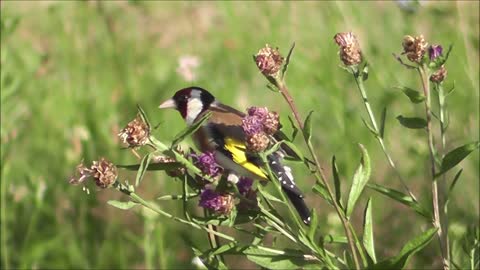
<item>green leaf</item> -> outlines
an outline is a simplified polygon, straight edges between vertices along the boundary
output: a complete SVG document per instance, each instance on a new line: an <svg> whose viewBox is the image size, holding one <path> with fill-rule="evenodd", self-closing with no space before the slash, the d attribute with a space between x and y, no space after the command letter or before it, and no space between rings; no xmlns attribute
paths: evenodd
<svg viewBox="0 0 480 270"><path fill-rule="evenodd" d="M329 195L329 194L325 186L321 183L317 181L315 185L313 186L312 191L315 193L319 195L326 200L329 204L333 205L333 203L330 198Z"/></svg>
<svg viewBox="0 0 480 270"><path fill-rule="evenodd" d="M403 117L402 115L398 115L400 116L397 116L397 121L398 119L399 123L405 127L412 129L422 129L426 127L427 125L427 123L425 119L416 117Z"/></svg>
<svg viewBox="0 0 480 270"><path fill-rule="evenodd" d="M304 123L303 133L304 135L305 141L309 142L311 138L312 126L311 128L312 123L311 119L312 117L313 111L310 111Z"/></svg>
<svg viewBox="0 0 480 270"><path fill-rule="evenodd" d="M359 144L362 154L360 164L355 173L353 177L352 187L351 188L348 199L346 215L349 217L353 211L355 205L369 179L371 171L370 163L370 159L367 151L363 145Z"/></svg>
<svg viewBox="0 0 480 270"><path fill-rule="evenodd" d="M148 168L145 169L148 171L158 171L173 170L182 167L182 164L178 162L169 162L167 163L150 163L148 167ZM115 165L119 168L135 171L136 171L140 168L141 164L134 164L132 165Z"/></svg>
<svg viewBox="0 0 480 270"><path fill-rule="evenodd" d="M329 234L324 236L323 237L322 239L323 243L334 243L347 244L348 242L348 240L346 236L334 236Z"/></svg>
<svg viewBox="0 0 480 270"><path fill-rule="evenodd" d="M368 74L369 76L368 71L369 73L368 63L365 63L365 64L362 70L361 78L364 82L365 81L368 79Z"/></svg>
<svg viewBox="0 0 480 270"><path fill-rule="evenodd" d="M341 208L343 209L343 203L341 197L341 184L337 166L336 162L336 158L334 155L332 158L332 173L334 182L335 190L335 197L336 201L340 207Z"/></svg>
<svg viewBox="0 0 480 270"><path fill-rule="evenodd" d="M292 132L291 141L294 141L297 135L299 130L292 118L289 115L288 118L292 128Z"/></svg>
<svg viewBox="0 0 480 270"><path fill-rule="evenodd" d="M437 177L448 171L459 163L465 158L472 152L480 147L480 142L478 141L466 144L455 149L446 154L441 163L441 168L440 172L435 176Z"/></svg>
<svg viewBox="0 0 480 270"><path fill-rule="evenodd" d="M385 108L383 109L381 117L379 134L381 138L384 138L385 124L386 121L387 107L383 107Z"/></svg>
<svg viewBox="0 0 480 270"><path fill-rule="evenodd" d="M454 177L453 181L452 182L447 193L445 201L445 210L448 206L448 205L450 198L452 192L463 171L463 169L460 169Z"/></svg>
<svg viewBox="0 0 480 270"><path fill-rule="evenodd" d="M269 269L297 269L301 268L306 265L311 263L307 262L303 257L303 253L300 251L291 251L289 255L279 254L264 250L254 246L252 246L247 248L242 252L246 255L247 259L253 262L262 267Z"/></svg>
<svg viewBox="0 0 480 270"><path fill-rule="evenodd" d="M297 147L294 143L287 141L283 141L282 144L284 144L293 151L293 152L296 156L295 158L302 161L304 160L304 157L302 153Z"/></svg>
<svg viewBox="0 0 480 270"><path fill-rule="evenodd" d="M141 118L142 118L143 122L145 122L150 130L151 125L149 121L145 112L141 106L137 104L137 108Z"/></svg>
<svg viewBox="0 0 480 270"><path fill-rule="evenodd" d="M393 88L399 89L409 98L411 102L416 104L419 103L423 102L425 100L425 96L418 91L408 87L406 87L397 86Z"/></svg>
<svg viewBox="0 0 480 270"><path fill-rule="evenodd" d="M397 201L407 206L415 211L419 214L425 217L430 220L431 220L432 216L432 214L429 210L425 209L422 205L415 201L409 196L399 191L381 186L382 185L374 184L372 184L374 183L366 185L370 188Z"/></svg>
<svg viewBox="0 0 480 270"><path fill-rule="evenodd" d="M282 69L282 73L281 78L283 79L285 76L288 66L290 62L290 59L293 52L295 46L295 42L294 41L288 53L286 58L285 63Z"/></svg>
<svg viewBox="0 0 480 270"><path fill-rule="evenodd" d="M367 253L375 264L377 262L375 252L374 246L373 227L372 209L372 205L371 198L369 198L365 209L364 216L364 220L363 227L364 225L363 238L363 244Z"/></svg>
<svg viewBox="0 0 480 270"><path fill-rule="evenodd" d="M317 230L318 222L318 218L315 209L312 209L311 212L311 221L308 230L307 235L311 242L315 242L315 234Z"/></svg>
<svg viewBox="0 0 480 270"><path fill-rule="evenodd" d="M211 115L211 112L207 112L202 118L197 121L196 121L191 125L187 127L182 131L173 139L171 148L173 148L183 141L186 137L190 135L199 129L208 119Z"/></svg>
<svg viewBox="0 0 480 270"><path fill-rule="evenodd" d="M375 130L366 120L362 118L362 120L364 124L374 136L379 136L379 135Z"/></svg>
<svg viewBox="0 0 480 270"><path fill-rule="evenodd" d="M108 204L115 207L123 210L127 210L139 204L132 201L128 201L124 202L115 200L110 200L106 202L108 203Z"/></svg>
<svg viewBox="0 0 480 270"><path fill-rule="evenodd" d="M143 178L148 167L150 162L153 155L153 152L152 152L150 153L149 153L143 157L136 175L135 186L138 187L138 186L143 179Z"/></svg>
<svg viewBox="0 0 480 270"><path fill-rule="evenodd" d="M380 262L374 265L372 269L404 269L410 257L416 253L421 250L430 242L437 231L437 228L431 228L420 235L411 240L406 243L402 249L399 254L394 257L388 259Z"/></svg>

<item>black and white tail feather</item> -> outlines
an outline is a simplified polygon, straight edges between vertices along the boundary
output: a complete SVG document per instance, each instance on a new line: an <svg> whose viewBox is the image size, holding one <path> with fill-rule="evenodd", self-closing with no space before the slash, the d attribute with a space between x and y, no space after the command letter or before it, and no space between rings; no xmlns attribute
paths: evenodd
<svg viewBox="0 0 480 270"><path fill-rule="evenodd" d="M282 164L283 154L279 151L278 151L268 156L268 159L270 168L280 182L282 189L286 194L305 224L309 225L311 220L310 211L306 204L304 200L304 196L298 188L295 183L294 178L291 172L291 168L287 166Z"/></svg>

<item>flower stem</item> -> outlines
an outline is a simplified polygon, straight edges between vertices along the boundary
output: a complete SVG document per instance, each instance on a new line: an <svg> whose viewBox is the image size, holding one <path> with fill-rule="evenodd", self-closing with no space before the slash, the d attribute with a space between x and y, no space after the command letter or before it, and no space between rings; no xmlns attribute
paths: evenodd
<svg viewBox="0 0 480 270"><path fill-rule="evenodd" d="M420 66L418 70L422 83L422 87L426 98L425 101L426 119L427 125L426 130L427 134L430 157L430 161L432 178L432 201L434 214L433 225L438 229L437 234L439 238L442 257L443 267L445 270L449 269L448 248L448 244L449 243L445 242L446 238L444 235L446 233L442 230L445 226L441 223L442 221L440 213L440 207L439 192L438 179L434 176L436 175L435 152L435 148L433 140L432 122L431 101L431 96L429 83L429 79L430 75L427 66Z"/></svg>
<svg viewBox="0 0 480 270"><path fill-rule="evenodd" d="M408 193L412 200L417 201L414 195L408 187L396 166L387 149L383 139L383 135L380 132L374 115L367 97L367 94L363 83L363 79L359 76L362 76L358 72L353 74L358 89L360 93L371 123L376 134L376 138L380 145L386 157L389 164L397 175L400 181L404 188Z"/></svg>
<svg viewBox="0 0 480 270"><path fill-rule="evenodd" d="M353 237L349 227L349 222L344 213L338 204L329 185L325 175L318 159L316 155L313 147L310 141L306 140L307 147L311 155L314 160L315 165L317 169L317 173L314 174L318 180L320 180L326 188L330 198L337 213L341 221L345 231L347 238L350 250L353 258L356 269L360 269L360 265L356 251ZM298 125L304 134L304 126L300 116L292 98L284 81L277 82L278 89L286 101L289 105L291 110L293 113Z"/></svg>

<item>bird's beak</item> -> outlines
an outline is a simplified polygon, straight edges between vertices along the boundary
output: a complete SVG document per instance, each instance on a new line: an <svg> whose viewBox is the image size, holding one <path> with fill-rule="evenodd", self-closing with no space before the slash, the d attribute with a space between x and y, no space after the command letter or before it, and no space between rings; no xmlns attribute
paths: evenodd
<svg viewBox="0 0 480 270"><path fill-rule="evenodd" d="M161 109L170 108L176 108L176 105L174 100L173 99L169 99L165 101L161 104L160 104L159 108Z"/></svg>

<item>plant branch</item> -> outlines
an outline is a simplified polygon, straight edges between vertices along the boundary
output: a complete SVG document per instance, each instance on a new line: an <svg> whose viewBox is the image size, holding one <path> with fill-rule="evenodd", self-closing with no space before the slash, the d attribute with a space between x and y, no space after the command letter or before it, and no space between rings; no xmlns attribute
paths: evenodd
<svg viewBox="0 0 480 270"><path fill-rule="evenodd" d="M363 83L363 79L359 77L362 75L357 72L353 74L358 89L360 93L371 123L376 133L376 138L380 145L386 157L389 164L397 175L400 181L404 188L408 193L412 200L417 201L414 195L408 187L400 173L395 163L391 157L387 149L382 136L380 133L373 111L368 100L366 91Z"/></svg>
<svg viewBox="0 0 480 270"><path fill-rule="evenodd" d="M360 269L360 265L356 251L353 237L349 227L349 222L344 213L336 201L332 190L329 185L319 161L316 155L312 145L310 141L305 140L309 151L314 160L317 171L314 175L316 176L317 180L320 180L326 188L330 198L339 217L341 221L345 231L347 238L350 250L351 251L355 266L356 269ZM304 135L304 126L300 116L292 98L284 81L277 81L277 86L280 92L286 101L289 105L291 110L293 113L299 127Z"/></svg>

